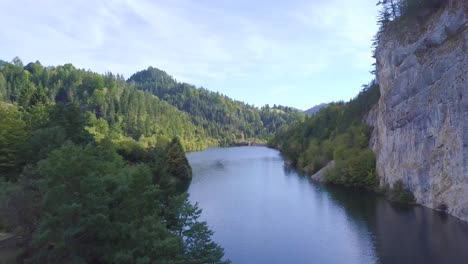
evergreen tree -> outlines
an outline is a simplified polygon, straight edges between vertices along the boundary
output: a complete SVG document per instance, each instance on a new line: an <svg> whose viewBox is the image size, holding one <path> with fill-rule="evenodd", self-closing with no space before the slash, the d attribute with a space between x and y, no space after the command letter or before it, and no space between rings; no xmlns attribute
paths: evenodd
<svg viewBox="0 0 468 264"><path fill-rule="evenodd" d="M25 161L24 156L25 144L29 137L29 129L17 107L0 103L0 175L10 180L16 180L17 176L15 176L20 170Z"/></svg>

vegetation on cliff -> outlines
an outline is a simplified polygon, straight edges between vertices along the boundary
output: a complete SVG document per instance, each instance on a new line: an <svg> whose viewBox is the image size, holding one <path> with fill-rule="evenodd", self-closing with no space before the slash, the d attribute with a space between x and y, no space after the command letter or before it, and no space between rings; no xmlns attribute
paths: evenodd
<svg viewBox="0 0 468 264"><path fill-rule="evenodd" d="M347 186L374 189L378 181L376 171L376 161L374 153L368 148L371 130L368 126L364 124L363 119L377 102L380 96L378 84L372 82L361 91L359 95L348 103L333 103L322 109L318 113L302 122L298 122L290 127L282 129L269 141L270 146L280 149L283 154L295 167L309 174L313 174L326 166L330 161L335 160L335 165L324 174L324 181ZM423 25L429 16L441 8L445 3L441 0L382 0L377 3L381 8L378 22L380 26L374 45L380 45L383 37L394 39L398 39L403 36L409 36L408 32L420 30L419 26ZM387 192L388 196L393 200L409 202L413 199L411 194L400 182Z"/></svg>
<svg viewBox="0 0 468 264"><path fill-rule="evenodd" d="M443 0L379 0L377 4L380 8L378 23L380 27L376 37L376 46L381 39L381 36L385 33L391 35L391 38L400 38L405 35L412 35L403 33L411 32L415 33L419 30L419 26L423 25L429 16L437 11L447 2Z"/></svg>
<svg viewBox="0 0 468 264"><path fill-rule="evenodd" d="M313 174L325 166L330 160L335 160L336 164L333 169L329 170L325 176L325 181L332 183L355 187L372 188L376 185L377 181L375 167L375 156L368 148L371 129L363 123L363 118L379 99L380 93L378 85L373 82L363 88L357 97L347 103L340 102L331 104L321 110L313 116L306 118L304 122L299 122L292 126L281 130L269 141L269 145L280 149L284 156L297 168L309 174Z"/></svg>

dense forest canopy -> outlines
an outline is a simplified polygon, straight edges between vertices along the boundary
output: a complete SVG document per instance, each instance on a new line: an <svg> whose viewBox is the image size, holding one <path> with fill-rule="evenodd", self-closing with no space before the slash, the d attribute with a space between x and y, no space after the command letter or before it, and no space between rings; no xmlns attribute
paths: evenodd
<svg viewBox="0 0 468 264"><path fill-rule="evenodd" d="M221 145L229 145L236 142L249 141L264 141L268 138L281 127L291 124L303 118L303 114L294 108L274 105L273 107L267 105L259 109L251 105L238 101L232 99L217 92L212 92L202 88L197 88L191 84L177 82L174 78L163 71L152 67L136 73L129 78L128 83L135 86L138 89L149 92L174 106L178 109L189 114L193 122L197 127L201 127L209 137L214 139Z"/></svg>
<svg viewBox="0 0 468 264"><path fill-rule="evenodd" d="M155 96L140 90L127 83L122 76L109 73L104 75L77 69L70 64L54 67L44 67L38 62L25 65L16 57L12 63L1 63L0 68L0 231L13 232L21 237L22 252L19 259L28 263L223 263L223 249L211 240L212 233L205 222L199 221L201 210L195 205L190 204L184 191L192 176L191 168L185 155L185 149L199 149L216 143L200 128L193 124L190 116Z"/></svg>
<svg viewBox="0 0 468 264"><path fill-rule="evenodd" d="M78 69L70 64L54 67L44 67L39 62L31 63L24 66L20 59L15 58L12 63L5 63L0 69L0 98L7 102L15 103L22 107L41 101L53 103L73 103L86 113L88 129L95 137L100 138L110 135L113 141L121 141L122 145L138 144L147 147L160 140L167 141L174 136L178 136L186 150L197 150L216 145L231 145L238 142L251 141L265 142L276 131L281 127L292 123L303 118L303 114L293 108L280 106L258 108L229 98L218 93L213 92L184 83L179 83L164 72L151 67L135 74L127 81L121 75L109 73L103 75ZM126 138L118 137L124 133Z"/></svg>
<svg viewBox="0 0 468 264"><path fill-rule="evenodd" d="M153 68L135 74L127 82L121 75L109 73L104 75L75 68L72 64L46 68L38 62L24 64L16 57L10 64L0 60L0 230L8 230L22 235L24 251L20 258L32 263L223 263L223 250L211 240L212 233L204 222L198 221L201 211L189 202L183 188L190 182L192 171L185 154L185 150L196 150L216 145L228 145L248 140L265 141L278 129L303 118L300 112L288 107L278 106L258 108L192 85L177 82L164 72Z"/></svg>
<svg viewBox="0 0 468 264"><path fill-rule="evenodd" d="M72 104L79 108L81 112L85 114L87 128L91 134L99 140L108 136L115 142L120 141L122 145L129 145L137 142L146 147L159 140L167 141L174 136L180 137L188 150L204 148L210 144L210 140L205 137L205 133L192 124L189 116L156 97L128 85L121 75L116 75L109 73L104 75L77 69L71 64L54 67L44 67L38 62L30 63L23 67L21 61L17 58L10 64L6 64L0 71L0 98L6 102L17 104L21 108L31 108L38 104L54 103Z"/></svg>

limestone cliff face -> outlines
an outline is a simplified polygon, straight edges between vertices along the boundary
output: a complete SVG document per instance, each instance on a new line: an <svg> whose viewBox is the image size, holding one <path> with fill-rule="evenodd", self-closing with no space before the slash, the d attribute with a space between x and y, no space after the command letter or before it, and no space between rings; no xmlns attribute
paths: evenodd
<svg viewBox="0 0 468 264"><path fill-rule="evenodd" d="M378 103L367 117L367 121L374 129L370 144L377 156L377 168L382 186L392 185L400 179L414 194L417 202L429 207L444 210L468 222L468 0L447 0L447 4L438 12L430 17L424 29L404 40L384 36L376 51L377 67L377 80L380 85L381 97Z"/></svg>

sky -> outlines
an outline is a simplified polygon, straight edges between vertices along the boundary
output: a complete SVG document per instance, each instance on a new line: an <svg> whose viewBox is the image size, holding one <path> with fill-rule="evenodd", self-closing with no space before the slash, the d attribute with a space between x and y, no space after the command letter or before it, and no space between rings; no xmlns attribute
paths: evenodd
<svg viewBox="0 0 468 264"><path fill-rule="evenodd" d="M123 74L127 79L135 72L151 66L164 70L179 81L189 83L215 91L256 106L279 104L306 110L319 103L351 99L374 77L368 72L372 70L371 43L377 29L376 22L377 11L376 0L268 0L77 0L73 1L53 0L0 0L0 59L10 61L17 55L25 63L38 60L45 66L71 63L77 67L101 73L110 72Z"/></svg>

